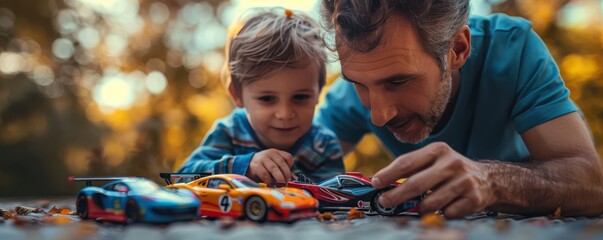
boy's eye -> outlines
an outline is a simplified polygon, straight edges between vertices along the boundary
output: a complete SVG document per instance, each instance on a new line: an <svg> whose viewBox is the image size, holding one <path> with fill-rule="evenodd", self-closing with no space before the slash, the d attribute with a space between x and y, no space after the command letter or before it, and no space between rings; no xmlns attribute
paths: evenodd
<svg viewBox="0 0 603 240"><path fill-rule="evenodd" d="M293 96L293 99L297 101L301 101L306 100L310 98L310 95L306 94L297 94Z"/></svg>
<svg viewBox="0 0 603 240"><path fill-rule="evenodd" d="M276 100L276 97L272 96L262 96L257 98L259 99L257 100L264 102L271 102Z"/></svg>

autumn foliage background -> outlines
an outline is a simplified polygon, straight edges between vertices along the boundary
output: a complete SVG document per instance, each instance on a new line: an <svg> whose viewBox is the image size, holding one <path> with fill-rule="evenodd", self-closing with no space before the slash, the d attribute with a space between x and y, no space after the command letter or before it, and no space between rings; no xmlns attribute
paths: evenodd
<svg viewBox="0 0 603 240"><path fill-rule="evenodd" d="M223 59L223 44L234 4L229 1L155 0L32 0L26 1L0 0L0 197L71 195L83 186L65 181L68 175L89 176L123 175L147 177L159 181L158 172L174 170L199 143L215 119L227 115L233 107L219 79ZM599 0L485 0L480 7L530 19L557 61L572 98L581 108L592 130L599 153L603 153L603 41L603 1ZM392 157L369 135L345 161L347 169L371 175L390 161ZM337 64L329 69L329 83L338 76Z"/></svg>

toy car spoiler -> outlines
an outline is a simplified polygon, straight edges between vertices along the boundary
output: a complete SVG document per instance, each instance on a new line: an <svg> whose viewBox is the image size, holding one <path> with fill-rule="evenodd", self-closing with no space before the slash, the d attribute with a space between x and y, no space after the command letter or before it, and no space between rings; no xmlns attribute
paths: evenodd
<svg viewBox="0 0 603 240"><path fill-rule="evenodd" d="M86 186L92 186L92 182L95 181L111 181L120 180L126 178L132 178L130 177L78 177L70 176L67 178L69 182L73 182L84 181L86 182Z"/></svg>
<svg viewBox="0 0 603 240"><path fill-rule="evenodd" d="M209 173L167 173L163 172L165 173L160 173L160 177L165 180L165 182L169 185L173 184L172 182L172 178L173 179L192 178L196 180L202 177L210 176L213 174Z"/></svg>

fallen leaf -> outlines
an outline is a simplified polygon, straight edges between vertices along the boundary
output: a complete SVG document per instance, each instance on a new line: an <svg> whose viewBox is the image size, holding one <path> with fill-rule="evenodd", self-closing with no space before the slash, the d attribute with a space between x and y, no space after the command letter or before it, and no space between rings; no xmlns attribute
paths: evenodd
<svg viewBox="0 0 603 240"><path fill-rule="evenodd" d="M39 208L35 208L23 206L17 206L15 209L16 213L23 216L27 215L33 212L34 213L38 213L43 212L43 210Z"/></svg>
<svg viewBox="0 0 603 240"><path fill-rule="evenodd" d="M332 213L330 212L324 212L326 213L319 214L317 215L317 219L321 221L334 221L335 219Z"/></svg>
<svg viewBox="0 0 603 240"><path fill-rule="evenodd" d="M13 213L12 213L9 211L4 211L2 215L4 217L2 218L6 220L8 219L12 219L13 217Z"/></svg>
<svg viewBox="0 0 603 240"><path fill-rule="evenodd" d="M364 212L360 211L355 208L351 208L348 213L348 215L347 219L350 220L355 219L364 218Z"/></svg>
<svg viewBox="0 0 603 240"><path fill-rule="evenodd" d="M56 216L50 216L42 219L42 222L49 224L53 224L62 225L72 223L73 220L68 217L60 215Z"/></svg>
<svg viewBox="0 0 603 240"><path fill-rule="evenodd" d="M55 206L53 206L48 212L48 214L54 215L53 214L69 215L71 212L72 211L68 208L58 208Z"/></svg>
<svg viewBox="0 0 603 240"><path fill-rule="evenodd" d="M561 207L559 207L554 211L555 212L547 216L547 218L552 219L560 219L562 218L561 213Z"/></svg>
<svg viewBox="0 0 603 240"><path fill-rule="evenodd" d="M445 219L440 215L438 215L434 213L430 213L423 215L421 218L421 226L430 228L428 227L443 228L445 225Z"/></svg>

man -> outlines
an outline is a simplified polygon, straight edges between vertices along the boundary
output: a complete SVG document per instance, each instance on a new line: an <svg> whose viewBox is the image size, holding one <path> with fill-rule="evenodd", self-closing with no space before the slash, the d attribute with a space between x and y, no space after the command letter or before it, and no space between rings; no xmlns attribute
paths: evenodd
<svg viewBox="0 0 603 240"><path fill-rule="evenodd" d="M590 216L603 214L601 166L587 127L571 100L554 61L541 39L531 30L530 23L522 19L499 15L469 18L469 0L378 0L323 0L323 16L327 27L333 30L335 46L342 66L342 77L330 89L316 120L336 131L346 154L367 132L373 132L396 157L392 163L374 175L373 186L383 187L399 178L408 178L405 183L382 195L379 202L385 207L393 206L429 190L433 191L421 203L422 212L431 212L441 209L447 218L457 218L486 209L527 215L548 214L560 206L563 216L585 215Z"/></svg>

